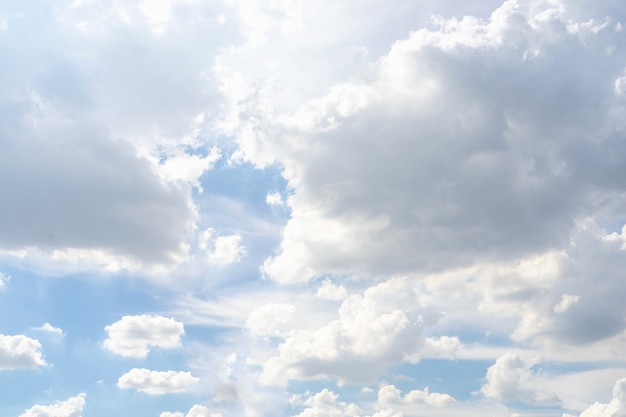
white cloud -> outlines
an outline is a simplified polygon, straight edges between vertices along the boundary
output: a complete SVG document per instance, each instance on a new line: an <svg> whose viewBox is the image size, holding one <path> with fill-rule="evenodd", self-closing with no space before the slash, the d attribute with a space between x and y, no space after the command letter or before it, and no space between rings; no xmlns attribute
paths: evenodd
<svg viewBox="0 0 626 417"><path fill-rule="evenodd" d="M214 232L213 228L202 231L199 235L198 247L202 250L206 250L209 262L213 264L224 265L239 262L246 254L246 250L242 243L242 237L238 234L228 235L213 237Z"/></svg>
<svg viewBox="0 0 626 417"><path fill-rule="evenodd" d="M33 328L33 330L44 332L57 336L63 336L64 334L63 330L60 328L53 326L50 323L46 322L41 326Z"/></svg>
<svg viewBox="0 0 626 417"><path fill-rule="evenodd" d="M263 305L251 312L247 319L246 326L253 334L263 336L279 336L284 335L289 328L296 308L293 305L284 303L271 303Z"/></svg>
<svg viewBox="0 0 626 417"><path fill-rule="evenodd" d="M40 366L46 365L41 349L42 347L39 341L23 335L18 335L12 336L0 334L0 370L6 370L20 368L34 368Z"/></svg>
<svg viewBox="0 0 626 417"><path fill-rule="evenodd" d="M204 158L197 155L191 155L183 152L169 157L161 164L157 166L159 174L167 181L171 181L184 180L196 187L202 192L202 188L200 184L200 177L207 171L213 168L214 164L221 158L221 153L218 148L212 148Z"/></svg>
<svg viewBox="0 0 626 417"><path fill-rule="evenodd" d="M326 279L321 283L323 284L317 288L316 297L324 299L333 300L344 300L347 296L347 291L345 287L341 284L337 285L328 279Z"/></svg>
<svg viewBox="0 0 626 417"><path fill-rule="evenodd" d="M137 316L125 316L118 321L105 327L108 337L103 344L105 348L115 353L123 356L138 357L146 357L151 347L157 347L167 349L178 348L181 344L181 336L185 334L183 324L173 319L155 315L139 315Z"/></svg>
<svg viewBox="0 0 626 417"><path fill-rule="evenodd" d="M266 383L284 384L288 379L311 378L334 376L343 381L361 382L370 381L387 366L407 360L413 362L419 361L421 350L424 346L423 328L436 322L438 315L419 305L416 290L409 279L394 279L367 289L363 294L354 294L345 299L338 310L339 318L315 330L293 330L286 335L284 341L278 347L278 355L265 362L262 378ZM428 347L434 348L436 343Z"/></svg>
<svg viewBox="0 0 626 417"><path fill-rule="evenodd" d="M200 379L196 377L192 376L190 372L176 371L154 371L143 368L133 368L118 379L117 386L123 389L132 389L152 395L156 395L185 392L192 390L199 383Z"/></svg>
<svg viewBox="0 0 626 417"><path fill-rule="evenodd" d="M228 264L238 262L247 254L245 248L242 244L242 237L239 235L228 235L226 236L220 236L215 239L214 246L214 250L208 254L209 262L217 264Z"/></svg>
<svg viewBox="0 0 626 417"><path fill-rule="evenodd" d="M194 405L186 414L181 412L164 412L160 414L160 417L222 417L222 413L211 412L209 408L199 405Z"/></svg>
<svg viewBox="0 0 626 417"><path fill-rule="evenodd" d="M279 192L271 192L266 195L266 197L265 201L268 205L273 206L281 206L285 204L281 195Z"/></svg>
<svg viewBox="0 0 626 417"><path fill-rule="evenodd" d="M294 417L351 417L357 415L359 412L359 408L353 404L347 404L338 400L338 395L327 389L323 389L322 391L312 395L304 401L305 409Z"/></svg>
<svg viewBox="0 0 626 417"><path fill-rule="evenodd" d="M19 417L82 417L83 408L85 404L85 394L82 393L63 402L57 402L51 405L36 405L31 408L20 415Z"/></svg>
<svg viewBox="0 0 626 417"><path fill-rule="evenodd" d="M626 415L626 399L625 395L626 391L626 378L616 381L613 389L612 398L609 403L601 403L597 402L593 404L581 413L579 417L620 417Z"/></svg>
<svg viewBox="0 0 626 417"><path fill-rule="evenodd" d="M537 364L536 360L528 359L514 352L508 352L496 360L495 364L489 367L487 371L485 384L481 388L480 393L486 397L506 401L520 401L535 404L557 404L561 401L555 394L547 389L534 390L529 388L529 384L533 376L532 367Z"/></svg>
<svg viewBox="0 0 626 417"><path fill-rule="evenodd" d="M444 407L455 403L456 401L453 397L447 394L430 392L429 388L427 387L422 390L412 390L403 396L400 390L393 385L383 385L378 392L378 400L381 405L386 406L412 406L425 404L426 405L434 407Z"/></svg>

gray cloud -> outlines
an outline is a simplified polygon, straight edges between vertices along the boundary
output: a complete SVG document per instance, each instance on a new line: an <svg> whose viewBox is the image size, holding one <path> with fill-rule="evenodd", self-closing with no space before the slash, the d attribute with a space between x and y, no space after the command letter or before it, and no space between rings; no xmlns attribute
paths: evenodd
<svg viewBox="0 0 626 417"><path fill-rule="evenodd" d="M282 282L304 281L324 272L375 274L403 273L419 270L437 270L480 262L516 258L566 246L577 219L594 214L603 200L623 187L623 143L618 139L623 133L618 115L624 105L614 86L626 66L617 25L611 21L572 21L564 6L538 1L528 6L506 1L489 19L439 20L440 30L420 30L393 45L389 53L373 64L375 77L333 86L326 95L278 115L263 108L247 126L240 140L242 155L262 165L270 161L281 163L295 194L288 200L293 216L285 228L281 251L266 263L264 272Z"/></svg>

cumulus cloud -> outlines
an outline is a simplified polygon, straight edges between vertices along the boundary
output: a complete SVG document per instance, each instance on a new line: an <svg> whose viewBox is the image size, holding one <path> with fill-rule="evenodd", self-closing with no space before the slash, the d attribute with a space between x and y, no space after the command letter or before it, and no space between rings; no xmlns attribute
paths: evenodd
<svg viewBox="0 0 626 417"><path fill-rule="evenodd" d="M46 365L41 349L43 349L39 341L28 337L24 335L17 335L13 336L5 335L0 335L0 370L6 370L20 368L34 368L40 366Z"/></svg>
<svg viewBox="0 0 626 417"><path fill-rule="evenodd" d="M190 372L176 371L154 371L143 368L133 368L118 379L117 386L123 389L132 389L152 395L159 395L171 393L177 393L189 391L197 385L200 379L193 376Z"/></svg>
<svg viewBox="0 0 626 417"><path fill-rule="evenodd" d="M82 393L63 402L57 402L51 405L36 405L23 413L18 417L82 417L83 408L85 404L86 394Z"/></svg>
<svg viewBox="0 0 626 417"><path fill-rule="evenodd" d="M304 401L305 409L293 417L349 417L359 414L359 408L353 404L347 404L338 400L338 395L328 389L324 389L321 391L312 395Z"/></svg>
<svg viewBox="0 0 626 417"><path fill-rule="evenodd" d="M537 390L529 388L529 383L533 375L532 368L538 361L526 358L514 352L508 352L497 359L494 365L490 366L487 371L485 384L481 388L480 393L486 397L506 401L520 401L533 404L558 404L560 401L556 395L547 389L543 389Z"/></svg>
<svg viewBox="0 0 626 417"><path fill-rule="evenodd" d="M294 305L283 303L269 303L261 306L250 313L246 322L246 326L253 334L263 336L283 336L289 328L291 323L292 317L295 311Z"/></svg>
<svg viewBox="0 0 626 417"><path fill-rule="evenodd" d="M427 387L422 390L412 390L403 396L400 390L393 385L384 385L379 389L378 396L378 400L380 404L384 406L413 405L422 405L422 404L434 407L444 407L455 403L456 401L453 397L447 394L430 392L429 388Z"/></svg>
<svg viewBox="0 0 626 417"><path fill-rule="evenodd" d="M369 288L362 294L354 294L345 299L338 310L339 318L331 321L314 331L304 330L293 330L286 335L283 342L278 346L278 355L265 362L262 379L268 383L282 383L291 378L314 378L328 376L334 376L343 381L370 381L389 365L407 360L417 362L425 341L422 333L425 326L433 324L436 320L426 309L422 309L418 302L414 287L409 280L395 279Z"/></svg>
<svg viewBox="0 0 626 417"><path fill-rule="evenodd" d="M222 417L222 413L212 412L208 408L200 405L194 405L186 414L181 412L164 412L160 414L160 417Z"/></svg>
<svg viewBox="0 0 626 417"><path fill-rule="evenodd" d="M345 287L340 284L338 285L326 278L318 288L316 293L316 297L324 299L333 300L344 300L347 296L347 291Z"/></svg>
<svg viewBox="0 0 626 417"><path fill-rule="evenodd" d="M226 235L213 237L214 231L213 229L207 229L199 234L199 248L207 251L208 260L211 264L224 265L239 262L246 254L246 250L242 243L243 238L240 234Z"/></svg>
<svg viewBox="0 0 626 417"><path fill-rule="evenodd" d="M612 400L608 403L601 403L597 402L593 404L581 413L579 417L620 417L626 415L626 378L616 381L612 394Z"/></svg>
<svg viewBox="0 0 626 417"><path fill-rule="evenodd" d="M623 63L613 57L623 49L611 24L575 25L578 11L554 1L510 2L505 2L485 20L468 16L461 19L437 19L432 28L416 30L372 64L370 75L326 88L325 92L301 105L283 106L274 112L264 104L281 94L273 89L271 81L246 89L245 81L258 80L251 75L242 82L237 101L247 103L238 113L240 125L237 135L241 157L262 166L275 162L281 164L293 193L288 200L292 215L285 228L279 252L265 261L264 273L280 282L303 282L325 273L376 275L436 270L495 260L514 259L544 252L567 244L576 219L593 213L603 197L613 194L621 185L623 160L600 164L593 161L608 160L621 153L622 142L616 140L623 128L619 113L624 105L614 91L615 80L623 75ZM570 59L577 64L563 67L563 59ZM242 68L237 68L239 78L249 74Z"/></svg>
<svg viewBox="0 0 626 417"><path fill-rule="evenodd" d="M146 357L151 347L157 347L167 349L177 348L181 345L181 336L185 334L183 324L173 319L155 315L140 315L138 316L125 316L118 321L105 327L108 337L103 344L105 348L115 353L123 356L138 357Z"/></svg>

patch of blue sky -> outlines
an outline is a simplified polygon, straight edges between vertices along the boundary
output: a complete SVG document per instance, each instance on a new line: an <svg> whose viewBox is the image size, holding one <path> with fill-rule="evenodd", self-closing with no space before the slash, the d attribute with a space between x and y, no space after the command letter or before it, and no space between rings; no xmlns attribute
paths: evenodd
<svg viewBox="0 0 626 417"><path fill-rule="evenodd" d="M134 367L158 370L179 370L185 368L186 358L182 351L177 349L152 349L146 358L125 358L104 349L102 344L107 336L104 328L125 316L157 311L162 309L158 294L164 291L144 281L138 281L125 276L89 276L84 274L58 279L38 276L25 271L10 270L11 280L0 294L0 333L10 335L23 334L40 341L44 358L47 364L37 369L19 369L0 372L0 390L6 398L11 398L12 409L21 407L20 413L35 403L50 403L68 398L84 391L89 391L89 402L84 415L97 417L111 415L106 413L112 406L95 406L98 402L98 392L108 387L109 394L118 396L117 379L123 374ZM158 408L179 403L185 405L184 399L171 395L166 400L156 401L146 394L138 393L141 410L148 406L156 413ZM136 400L134 394L127 394L115 399L115 414L123 414L133 409L131 402ZM62 335L35 329L46 322L64 331ZM4 410L1 415L15 415L14 411Z"/></svg>

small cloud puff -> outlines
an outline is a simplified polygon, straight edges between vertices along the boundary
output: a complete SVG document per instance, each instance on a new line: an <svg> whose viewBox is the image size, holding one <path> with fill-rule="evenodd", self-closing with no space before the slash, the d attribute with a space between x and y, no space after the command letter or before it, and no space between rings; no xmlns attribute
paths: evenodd
<svg viewBox="0 0 626 417"><path fill-rule="evenodd" d="M238 262L247 254L245 247L241 244L243 239L241 235L237 234L220 236L213 238L214 230L209 228L199 234L198 245L201 250L206 250L209 263L219 265L225 265Z"/></svg>
<svg viewBox="0 0 626 417"><path fill-rule="evenodd" d="M124 389L132 389L152 395L159 395L171 393L177 393L190 391L193 387L199 383L200 379L196 377L192 376L190 372L176 371L153 371L142 368L134 368L120 377L117 384L118 387Z"/></svg>
<svg viewBox="0 0 626 417"><path fill-rule="evenodd" d="M322 284L318 289L316 293L316 297L318 298L330 300L342 300L346 298L348 294L346 288L342 285L337 285L333 283L328 279L325 279Z"/></svg>
<svg viewBox="0 0 626 417"><path fill-rule="evenodd" d="M177 348L181 345L180 339L184 332L184 328L183 324L173 319L160 316L139 315L137 316L125 316L120 320L104 328L109 337L103 343L104 347L114 353L124 356L142 358L147 356L150 347L157 347L167 349Z"/></svg>
<svg viewBox="0 0 626 417"><path fill-rule="evenodd" d="M35 327L31 329L35 331L43 332L59 337L65 336L64 335L64 333L62 329L51 325L50 323L46 322L39 327Z"/></svg>
<svg viewBox="0 0 626 417"><path fill-rule="evenodd" d="M284 200L282 198L281 194L278 192L271 192L266 195L266 197L265 201L268 205L273 206L281 206L285 204Z"/></svg>

